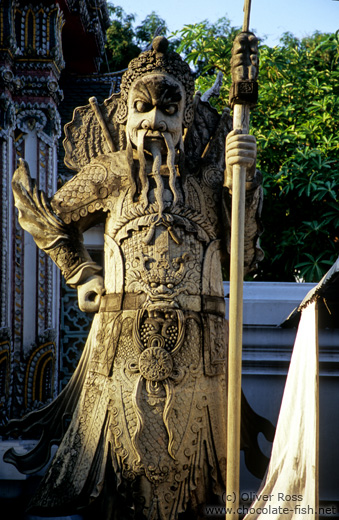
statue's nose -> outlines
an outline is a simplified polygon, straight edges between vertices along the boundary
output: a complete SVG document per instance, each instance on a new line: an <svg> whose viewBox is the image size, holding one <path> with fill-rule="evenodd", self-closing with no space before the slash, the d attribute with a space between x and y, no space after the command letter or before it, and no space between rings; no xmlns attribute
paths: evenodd
<svg viewBox="0 0 339 520"><path fill-rule="evenodd" d="M156 108L158 107L154 107L152 111L148 113L146 118L142 121L141 127L146 130L159 131L163 132L167 130L167 126L165 121L161 118L161 112Z"/></svg>

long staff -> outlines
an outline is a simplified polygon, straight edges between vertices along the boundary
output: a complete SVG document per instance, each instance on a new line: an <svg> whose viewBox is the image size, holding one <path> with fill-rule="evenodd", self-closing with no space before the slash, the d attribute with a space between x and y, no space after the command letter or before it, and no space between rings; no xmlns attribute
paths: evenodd
<svg viewBox="0 0 339 520"><path fill-rule="evenodd" d="M238 520L239 514L240 451L241 413L241 387L242 353L243 305L244 250L245 208L246 166L240 165L233 165L232 194L231 237L230 282L229 323L228 370L227 421L227 453L226 484L226 520ZM257 84L246 77L244 81L237 81L233 81L231 96L231 103L233 107L233 128L241 131L241 133L248 134L249 130L249 122L250 108L257 93ZM248 32L249 24L251 0L245 0L244 11L244 22L242 32Z"/></svg>

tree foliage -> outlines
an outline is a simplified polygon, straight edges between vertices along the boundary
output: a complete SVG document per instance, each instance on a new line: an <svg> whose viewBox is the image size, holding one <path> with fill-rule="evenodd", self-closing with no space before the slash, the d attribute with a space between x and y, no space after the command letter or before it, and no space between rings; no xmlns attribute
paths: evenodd
<svg viewBox="0 0 339 520"><path fill-rule="evenodd" d="M266 231L261 240L267 257L261 268L261 276L266 279L292 280L296 277L313 282L318 281L338 256L339 232L339 83L339 46L338 35L315 35L300 41L286 34L279 47L272 48L263 45L260 52L260 100L252 118L253 131L258 141L258 164L264 174L265 206L263 217Z"/></svg>
<svg viewBox="0 0 339 520"><path fill-rule="evenodd" d="M126 14L122 7L109 4L109 9L111 20L111 24L107 31L106 38L107 36L106 51L107 61L104 65L105 71L109 70L114 72L127 68L129 62L138 55L150 44L157 30L160 34L165 35L169 32L165 21L153 11L142 21L140 25L135 27L135 14ZM174 39L171 43L172 48L179 43Z"/></svg>
<svg viewBox="0 0 339 520"><path fill-rule="evenodd" d="M264 44L260 45L259 103L251 115L251 128L258 141L258 166L263 174L264 195L263 222L265 229L261 242L266 258L261 264L255 279L268 280L293 281L297 279L314 282L319 280L338 256L339 230L339 34L316 34L300 40L286 32L278 46L271 48ZM230 53L230 42L215 36L217 29L204 22L195 26L186 26L180 33L182 38L181 49L191 48L188 57L194 66L198 63L204 74L197 79L197 88L203 91L212 86L216 69L228 72ZM221 110L227 103L230 79L226 75L220 99L214 105ZM233 37L235 31L229 27L227 32ZM212 69L213 75L205 74Z"/></svg>
<svg viewBox="0 0 339 520"><path fill-rule="evenodd" d="M191 25L187 25L180 31L173 34L179 38L180 43L176 51L181 53L187 61L193 64L195 73L197 77L201 77L210 76L220 71L227 75L230 71L230 59L233 39L238 32L237 28L231 27L230 21L225 17L221 17L214 25L206 20L198 24Z"/></svg>
<svg viewBox="0 0 339 520"><path fill-rule="evenodd" d="M126 14L122 8L118 6L109 5L109 9L111 20L111 24L107 31L107 38L106 49L107 63L103 66L107 65L110 71L117 71L126 68L130 60L137 56L140 52L140 47L136 44L133 24L136 17L132 14Z"/></svg>
<svg viewBox="0 0 339 520"><path fill-rule="evenodd" d="M150 44L153 38L156 31L160 30L160 34L166 35L168 32L167 24L163 19L158 16L156 12L152 11L141 23L135 30L135 36L138 43L142 48L146 44Z"/></svg>

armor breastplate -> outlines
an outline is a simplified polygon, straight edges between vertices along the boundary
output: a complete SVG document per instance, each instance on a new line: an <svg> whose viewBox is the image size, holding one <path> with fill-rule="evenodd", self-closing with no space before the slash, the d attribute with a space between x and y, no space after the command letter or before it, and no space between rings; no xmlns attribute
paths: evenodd
<svg viewBox="0 0 339 520"><path fill-rule="evenodd" d="M106 276L105 285L106 293L140 295L139 302L145 307L164 305L174 308L188 309L199 312L203 308L201 297L219 297L224 299L220 257L220 242L217 238L216 231L209 218L201 210L204 204L202 192L196 182L194 188L197 193L195 206L179 204L173 208L169 208L159 216L156 204L150 204L146 209L139 205L128 203L128 194L122 194L116 208L107 219L105 240L106 250L105 264Z"/></svg>

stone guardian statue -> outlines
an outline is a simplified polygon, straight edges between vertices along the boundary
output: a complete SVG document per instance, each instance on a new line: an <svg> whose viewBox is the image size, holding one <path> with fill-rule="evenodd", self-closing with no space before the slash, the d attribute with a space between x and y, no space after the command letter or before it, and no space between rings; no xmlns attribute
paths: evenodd
<svg viewBox="0 0 339 520"><path fill-rule="evenodd" d="M194 98L194 80L189 68L179 55L168 51L168 41L163 37L156 37L151 48L132 61L122 78L120 93L113 95L99 107L92 98L90 105L75 110L72 122L65 126L65 163L77 173L48 200L29 176L28 165L22 160L13 177L13 190L21 226L33 235L36 242L56 263L69 285L77 288L80 309L95 314L84 351L72 379L52 404L19 420L11 421L5 429L7 435L17 429L27 434L39 425L42 435L35 449L24 456L9 451L4 458L28 474L44 466L49 459L51 444L61 444L30 505L30 510L41 515L83 511L84 518L169 520L203 518L205 505L222 504L226 467L226 367L227 335L222 268L228 261L229 247L232 164L245 155L248 159L245 253L245 271L252 270L263 255L257 243L261 230L259 219L262 195L259 172L255 169L256 147L254 136L233 133L229 109L220 116L198 93ZM254 413L243 397L242 446L249 469L261 476L266 462L259 449L256 438L260 430L271 436L270 425ZM99 222L105 222L104 271L92 261L82 241L82 233ZM227 134L227 161L225 165L225 141Z"/></svg>

